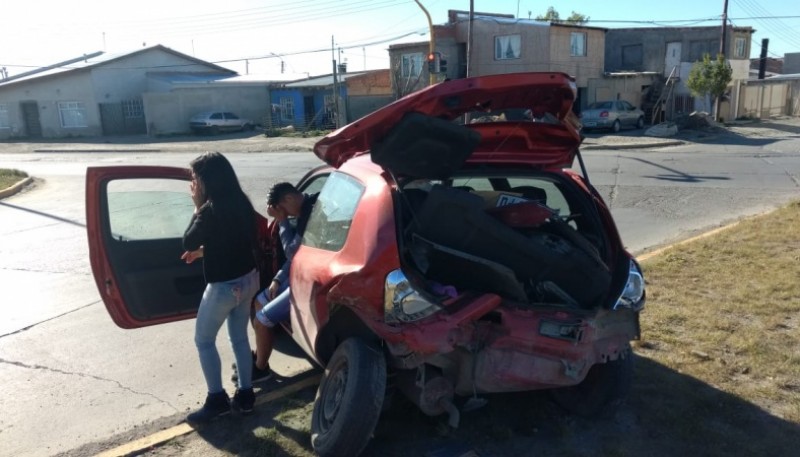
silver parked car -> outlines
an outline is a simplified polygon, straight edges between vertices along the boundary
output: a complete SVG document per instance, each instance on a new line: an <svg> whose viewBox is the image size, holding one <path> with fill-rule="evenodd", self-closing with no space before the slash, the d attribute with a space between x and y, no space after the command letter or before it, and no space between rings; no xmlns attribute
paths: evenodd
<svg viewBox="0 0 800 457"><path fill-rule="evenodd" d="M581 122L584 130L598 129L609 129L614 132L618 132L622 126L628 126L640 129L644 127L644 112L640 109L623 100L617 100L615 101L598 101L591 104L580 114Z"/></svg>
<svg viewBox="0 0 800 457"><path fill-rule="evenodd" d="M195 133L201 133L205 132L215 134L226 131L240 131L251 130L255 127L251 120L239 117L235 113L218 111L219 112L205 112L197 114L190 119L190 129Z"/></svg>

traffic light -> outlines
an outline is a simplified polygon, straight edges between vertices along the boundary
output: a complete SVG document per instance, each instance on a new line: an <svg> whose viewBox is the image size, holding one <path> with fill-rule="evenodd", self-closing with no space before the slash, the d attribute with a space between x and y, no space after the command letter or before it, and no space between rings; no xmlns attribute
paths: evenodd
<svg viewBox="0 0 800 457"><path fill-rule="evenodd" d="M435 74L440 72L441 64L441 54L438 52L432 52L427 55L428 69L429 73Z"/></svg>
<svg viewBox="0 0 800 457"><path fill-rule="evenodd" d="M439 72L442 73L446 73L447 71L447 60L443 59L440 55L439 64Z"/></svg>

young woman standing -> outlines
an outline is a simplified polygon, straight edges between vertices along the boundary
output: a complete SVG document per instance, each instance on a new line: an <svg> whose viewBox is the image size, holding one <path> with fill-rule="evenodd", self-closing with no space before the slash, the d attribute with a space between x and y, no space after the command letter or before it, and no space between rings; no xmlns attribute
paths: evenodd
<svg viewBox="0 0 800 457"><path fill-rule="evenodd" d="M202 256L204 273L207 284L198 311L195 330L195 342L208 391L204 406L186 417L189 422L204 423L233 409L246 414L252 412L255 398L251 382L252 359L247 330L250 317L250 302L260 286L256 269L256 220L254 207L241 188L237 177L229 161L220 153L210 151L191 161L192 179L190 187L195 210L183 239L184 253L181 257L189 264ZM238 369L238 387L231 401L222 384L221 363L215 340L220 328L225 320Z"/></svg>

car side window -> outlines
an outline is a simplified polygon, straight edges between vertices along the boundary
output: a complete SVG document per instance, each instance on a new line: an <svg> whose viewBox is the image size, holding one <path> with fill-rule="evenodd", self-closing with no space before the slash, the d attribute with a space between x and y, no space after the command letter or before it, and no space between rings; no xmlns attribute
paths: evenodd
<svg viewBox="0 0 800 457"><path fill-rule="evenodd" d="M210 119L217 119L215 120L223 119L223 117L222 113L213 113L210 117Z"/></svg>
<svg viewBox="0 0 800 457"><path fill-rule="evenodd" d="M233 113L227 112L225 113L224 114L226 119L231 119L235 120L240 118Z"/></svg>
<svg viewBox="0 0 800 457"><path fill-rule="evenodd" d="M194 207L186 181L171 179L120 179L111 181L107 185L107 205L109 216L110 231L115 241L130 241L181 238L194 211Z"/></svg>
<svg viewBox="0 0 800 457"><path fill-rule="evenodd" d="M320 174L312 177L304 182L298 186L298 190L306 194L312 195L321 192L322 189L330 174Z"/></svg>
<svg viewBox="0 0 800 457"><path fill-rule="evenodd" d="M344 245L359 201L364 190L364 186L352 177L342 173L333 173L327 179L312 210L302 241L303 245L331 251L339 251Z"/></svg>

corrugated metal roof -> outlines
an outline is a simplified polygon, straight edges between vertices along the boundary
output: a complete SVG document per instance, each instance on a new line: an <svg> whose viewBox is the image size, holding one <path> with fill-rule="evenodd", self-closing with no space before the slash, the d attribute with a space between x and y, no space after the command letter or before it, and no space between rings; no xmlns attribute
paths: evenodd
<svg viewBox="0 0 800 457"><path fill-rule="evenodd" d="M37 69L0 81L0 86L36 79L72 71L78 71L93 67L100 66L121 58L155 49L159 49L166 52L197 62L198 65L203 65L219 69L221 71L235 75L236 72L176 51L161 45L155 45L133 51L116 53L104 53L100 51ZM156 68L172 68L179 70L180 66L165 66Z"/></svg>
<svg viewBox="0 0 800 457"><path fill-rule="evenodd" d="M296 81L282 85L284 87L288 88L309 87L325 87L333 85L333 74L314 77L304 80ZM345 81L349 78L367 73L365 70L360 72L356 72L340 73L336 75L339 82Z"/></svg>

